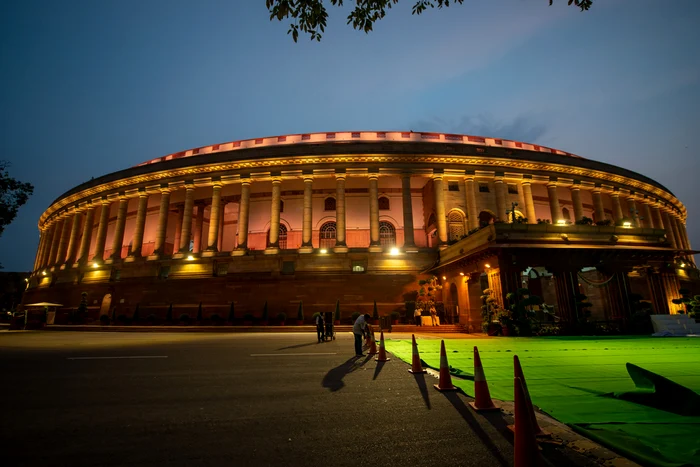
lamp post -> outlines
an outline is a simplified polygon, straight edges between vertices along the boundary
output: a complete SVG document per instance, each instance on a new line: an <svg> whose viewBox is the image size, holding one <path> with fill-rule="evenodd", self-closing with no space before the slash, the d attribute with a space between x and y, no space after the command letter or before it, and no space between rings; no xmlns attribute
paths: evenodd
<svg viewBox="0 0 700 467"><path fill-rule="evenodd" d="M516 222L516 218L515 209L518 205L518 203L516 202L512 202L511 205L511 209L508 211L506 212L509 213L511 215L512 223L514 223Z"/></svg>

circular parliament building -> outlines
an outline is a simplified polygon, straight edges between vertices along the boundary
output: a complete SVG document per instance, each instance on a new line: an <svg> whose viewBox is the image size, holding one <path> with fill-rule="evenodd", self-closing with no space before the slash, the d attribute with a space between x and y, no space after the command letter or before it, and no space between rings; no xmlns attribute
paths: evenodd
<svg viewBox="0 0 700 467"><path fill-rule="evenodd" d="M672 303L682 287L696 288L697 273L685 226L686 208L668 189L644 175L547 147L495 138L440 133L359 131L299 134L259 138L211 145L164 156L86 182L59 196L39 218L40 242L24 302L60 303L63 311L75 310L86 292L90 319L138 316L162 319L183 314L209 316L260 317L266 302L271 318L282 312L293 319L302 301L305 315L334 310L338 300L343 321L356 312L372 312L375 300L380 314L405 313L406 303L415 299L420 280L437 277L437 300L445 305L443 318L470 331L482 331L482 294L486 288L502 306L508 293L524 287L544 299L544 309L562 325L580 320L578 301L585 294L591 319L626 324L639 297L650 302L655 313L676 313L680 307Z"/></svg>

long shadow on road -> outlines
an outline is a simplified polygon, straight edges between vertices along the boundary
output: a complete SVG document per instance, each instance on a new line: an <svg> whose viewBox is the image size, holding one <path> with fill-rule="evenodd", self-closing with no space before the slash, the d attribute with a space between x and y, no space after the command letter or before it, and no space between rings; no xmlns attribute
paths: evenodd
<svg viewBox="0 0 700 467"><path fill-rule="evenodd" d="M447 392L443 393L445 397L454 407L467 423L474 432L484 444L494 457L500 466L509 466L510 464L503 456L498 448L494 443L489 434L485 432L479 423L475 418L473 413L456 392Z"/></svg>
<svg viewBox="0 0 700 467"><path fill-rule="evenodd" d="M359 363L358 362L359 360L357 356L353 356L342 364L328 371L328 372L324 377L322 381L322 386L329 389L332 393L341 389L345 386L343 378L348 374L355 370L360 366L364 365L368 361L370 357Z"/></svg>
<svg viewBox="0 0 700 467"><path fill-rule="evenodd" d="M312 342L294 345L283 347L275 350L278 351L290 349L294 349L309 346L315 345L319 345L320 344L317 340L316 342Z"/></svg>
<svg viewBox="0 0 700 467"><path fill-rule="evenodd" d="M419 388L421 394L426 405L428 409L431 409L431 405L427 388L427 385L425 379L425 375L420 373L415 373L414 377Z"/></svg>

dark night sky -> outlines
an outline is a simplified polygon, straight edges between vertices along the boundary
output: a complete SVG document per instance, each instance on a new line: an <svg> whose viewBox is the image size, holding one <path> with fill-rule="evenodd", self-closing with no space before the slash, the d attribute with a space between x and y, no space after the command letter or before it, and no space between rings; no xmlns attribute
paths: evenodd
<svg viewBox="0 0 700 467"><path fill-rule="evenodd" d="M31 270L38 240L37 219L50 202L63 192L87 180L162 155L212 143L287 133L352 130L403 130L456 132L501 137L542 144L637 171L669 187L688 207L691 244L700 248L700 161L697 138L700 127L700 3L692 0L595 0L592 11L583 13L559 0L550 8L546 0L467 0L464 5L429 11L419 18L409 15L414 0L402 0L368 36L345 25L346 10L330 7L329 29L320 44L303 38L295 45L287 34L287 24L269 22L264 0L176 0L30 1L0 3L0 144L13 176L34 183L36 192L0 240L0 261L6 270Z"/></svg>

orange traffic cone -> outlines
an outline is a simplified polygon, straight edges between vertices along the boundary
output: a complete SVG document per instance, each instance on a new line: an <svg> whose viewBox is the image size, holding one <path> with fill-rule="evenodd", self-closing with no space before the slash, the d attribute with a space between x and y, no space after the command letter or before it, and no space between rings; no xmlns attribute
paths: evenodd
<svg viewBox="0 0 700 467"><path fill-rule="evenodd" d="M434 385L435 388L441 391L451 391L458 389L452 384L451 377L449 370L449 366L445 350L444 339L441 343L440 363L439 380L438 384Z"/></svg>
<svg viewBox="0 0 700 467"><path fill-rule="evenodd" d="M369 338L370 340L370 345L369 343L370 349L369 347L368 355L375 355L377 354L377 350L375 341L373 336L371 334Z"/></svg>
<svg viewBox="0 0 700 467"><path fill-rule="evenodd" d="M477 347L475 345L474 350L474 386L475 398L474 402L468 402L473 409L477 411L490 411L501 410L493 402L491 399L489 390Z"/></svg>
<svg viewBox="0 0 700 467"><path fill-rule="evenodd" d="M427 373L427 371L422 368L421 362L416 341L415 339L415 335L412 335L412 345L413 343L412 350L413 348L412 355L412 367L408 371L414 374Z"/></svg>
<svg viewBox="0 0 700 467"><path fill-rule="evenodd" d="M381 331L380 336L380 341L379 352L378 357L374 360L380 362L385 362L390 360L391 359L387 358L384 341L383 331Z"/></svg>
<svg viewBox="0 0 700 467"><path fill-rule="evenodd" d="M530 467L541 466L543 462L535 436L527 404L525 392L521 379L515 376L514 381L515 407L514 406L515 417L514 458L514 467Z"/></svg>
<svg viewBox="0 0 700 467"><path fill-rule="evenodd" d="M514 377L520 378L524 391L528 411L530 415L533 430L536 437L547 437L551 435L540 428L536 418L534 409L528 389L522 368L517 355L514 355ZM508 428L514 431L514 427L508 426Z"/></svg>

